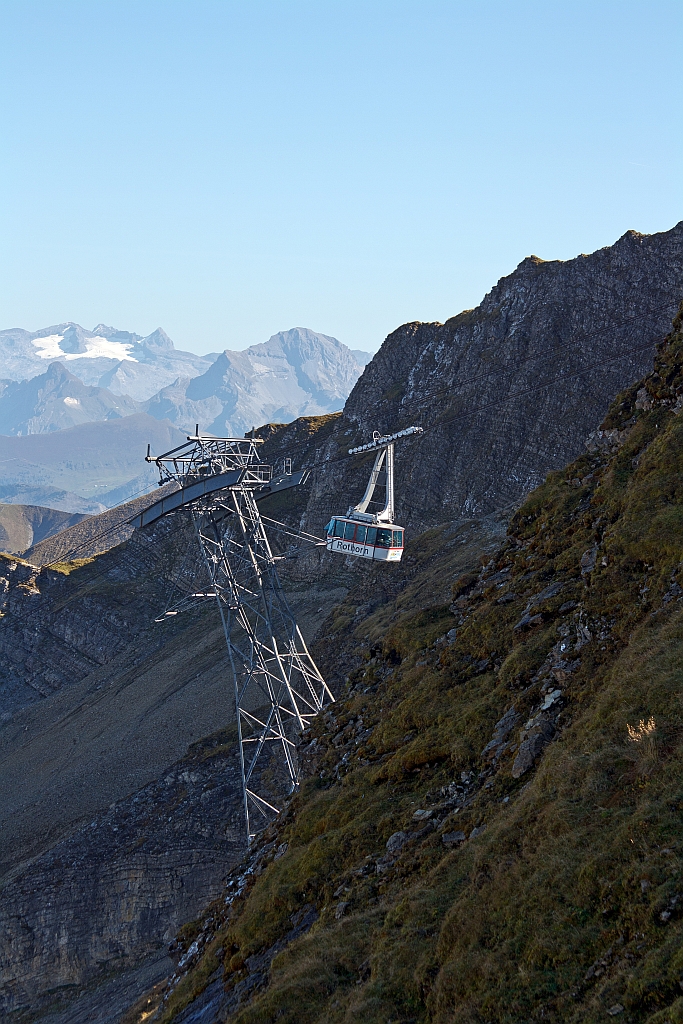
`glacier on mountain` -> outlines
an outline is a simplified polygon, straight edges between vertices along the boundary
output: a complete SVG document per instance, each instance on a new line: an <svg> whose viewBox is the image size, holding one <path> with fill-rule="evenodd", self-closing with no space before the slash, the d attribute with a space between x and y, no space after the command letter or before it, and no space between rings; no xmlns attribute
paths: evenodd
<svg viewBox="0 0 683 1024"><path fill-rule="evenodd" d="M132 344L115 341L97 335L84 339L85 351L71 352L65 351L59 346L64 339L64 335L48 335L50 336L32 339L31 343L35 347L37 355L42 359L74 360L84 358L101 358L139 362L130 353L133 348Z"/></svg>

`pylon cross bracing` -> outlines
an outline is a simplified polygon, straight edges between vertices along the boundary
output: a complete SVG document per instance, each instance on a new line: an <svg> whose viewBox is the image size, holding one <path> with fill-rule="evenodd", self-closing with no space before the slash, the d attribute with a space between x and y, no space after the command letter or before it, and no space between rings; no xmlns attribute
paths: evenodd
<svg viewBox="0 0 683 1024"><path fill-rule="evenodd" d="M196 433L184 446L156 458L147 456L158 465L162 482L174 480L190 497L186 504L190 512L209 583L198 596L216 598L225 637L233 680L243 787L244 811L249 842L279 811L283 795L299 787L300 776L296 747L297 738L323 707L334 699L308 649L285 595L256 499L274 486L271 468L260 461L258 454L259 439L210 438ZM210 479L220 477L224 486L212 492ZM282 480L274 488L287 486Z"/></svg>

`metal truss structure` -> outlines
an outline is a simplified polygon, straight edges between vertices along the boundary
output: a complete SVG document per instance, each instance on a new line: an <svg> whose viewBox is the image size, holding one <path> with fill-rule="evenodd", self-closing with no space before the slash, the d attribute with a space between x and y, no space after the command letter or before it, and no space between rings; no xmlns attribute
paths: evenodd
<svg viewBox="0 0 683 1024"><path fill-rule="evenodd" d="M286 598L257 503L258 499L304 481L307 472L286 473L274 479L271 467L259 461L260 439L217 438L200 435L197 427L196 435L188 438L188 443L158 457L146 456L159 467L161 483L174 481L179 487L140 515L133 525L142 526L178 509L189 508L205 571L201 584L188 587L176 608L165 611L174 615L183 606L203 598L216 598L232 669L241 762L245 819L249 841L279 813L281 798L300 784L295 741L306 726L333 697L308 650Z"/></svg>

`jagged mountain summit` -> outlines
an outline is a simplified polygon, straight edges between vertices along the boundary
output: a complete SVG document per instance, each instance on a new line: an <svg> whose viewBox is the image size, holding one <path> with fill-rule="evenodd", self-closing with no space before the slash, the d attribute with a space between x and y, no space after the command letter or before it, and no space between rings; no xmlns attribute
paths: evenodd
<svg viewBox="0 0 683 1024"><path fill-rule="evenodd" d="M242 351L224 351L204 374L191 380L184 378L163 389L146 404L145 411L157 418L167 418L179 428L191 430L198 421L206 431L223 436L239 436L252 427L267 422L288 422L299 416L322 414L341 410L350 391L363 370L352 351L334 338L303 328L294 328L272 336L267 343L252 346Z"/></svg>
<svg viewBox="0 0 683 1024"><path fill-rule="evenodd" d="M138 401L144 401L180 375L194 376L205 371L215 358L176 350L171 340L161 328L145 337L101 324L89 331L74 323L66 323L45 328L33 333L17 328L0 332L0 377L21 380L43 374L49 361L60 361L86 384L102 386L117 394L125 394Z"/></svg>
<svg viewBox="0 0 683 1024"><path fill-rule="evenodd" d="M0 434L18 436L51 432L88 422L109 420L133 414L140 411L140 403L124 395L114 395L105 388L86 385L76 376L68 371L61 362L52 362L44 373L31 379L22 381L0 380Z"/></svg>
<svg viewBox="0 0 683 1024"><path fill-rule="evenodd" d="M90 333L74 323L47 328L33 334L18 329L0 332L0 403L0 431L11 435L58 429L90 419L97 420L144 411L158 419L168 419L183 430L192 430L196 422L216 433L238 433L271 420L288 422L297 417L340 410L371 355L352 351L336 339L302 327L275 334L268 342L240 351L226 351L202 356L176 350L169 336L160 328L145 338L100 324ZM84 391L72 395L76 379L87 387L103 389L97 402L93 391L86 403ZM61 378L69 392L57 397L53 378ZM55 391L55 402L48 403L47 390Z"/></svg>
<svg viewBox="0 0 683 1024"><path fill-rule="evenodd" d="M650 367L655 344L666 331L683 293L683 220L668 232L646 235L630 230L612 245L565 262L529 257L490 291L479 306L441 323L409 323L390 334L352 391L344 409L345 426L367 440L375 429L386 433L414 423L428 427L421 458L406 469L397 463L399 509L407 520L422 524L452 516L484 514L518 500L551 471L575 457L592 425L599 422L610 399Z"/></svg>

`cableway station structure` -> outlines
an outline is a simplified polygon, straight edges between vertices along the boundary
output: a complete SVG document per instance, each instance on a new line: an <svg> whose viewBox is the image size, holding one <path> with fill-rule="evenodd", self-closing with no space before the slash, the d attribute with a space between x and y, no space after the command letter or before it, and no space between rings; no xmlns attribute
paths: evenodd
<svg viewBox="0 0 683 1024"><path fill-rule="evenodd" d="M187 510L191 517L204 568L202 586L184 594L175 607L167 608L160 620L206 598L216 599L228 650L234 688L246 825L249 842L279 813L283 795L297 788L300 780L295 741L311 720L334 698L308 650L285 595L258 505L259 499L305 482L308 470L291 473L291 460L279 477L259 457L260 438L218 438L200 434L198 426L195 435L188 437L187 443L160 456L152 456L148 448L147 461L157 464L161 483L175 482L178 487L140 514L131 524L141 528L167 515Z"/></svg>

